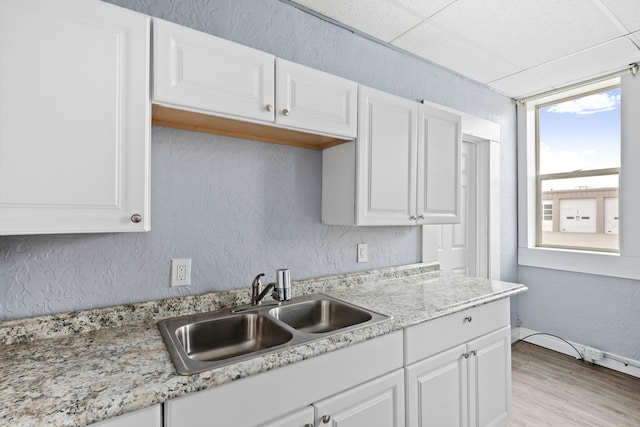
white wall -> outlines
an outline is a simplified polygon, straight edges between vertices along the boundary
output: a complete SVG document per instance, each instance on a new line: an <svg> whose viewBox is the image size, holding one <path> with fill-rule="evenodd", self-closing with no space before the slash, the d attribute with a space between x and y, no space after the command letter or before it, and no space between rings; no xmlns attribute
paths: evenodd
<svg viewBox="0 0 640 427"><path fill-rule="evenodd" d="M320 223L321 152L156 127L152 131L152 194L151 229L150 233L7 237L0 237L0 320L90 308L247 286L255 274L265 272L273 278L275 268L290 267L293 279L297 279L419 262L420 258L420 227L345 227L325 226ZM503 280L516 280L516 186L515 109L513 101L451 72L357 36L277 0L201 0L197 1L147 0L109 0L113 3L219 36L410 99L427 99L501 124L502 227L501 242ZM188 288L170 289L168 283L171 257L193 258L193 284ZM356 264L356 243L369 243L369 263Z"/></svg>

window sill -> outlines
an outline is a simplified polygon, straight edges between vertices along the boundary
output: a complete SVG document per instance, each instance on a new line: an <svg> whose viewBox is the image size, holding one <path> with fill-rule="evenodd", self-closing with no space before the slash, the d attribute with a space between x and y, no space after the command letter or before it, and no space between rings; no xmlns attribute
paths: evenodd
<svg viewBox="0 0 640 427"><path fill-rule="evenodd" d="M519 247L518 252L518 265L575 272L623 278L640 280L640 258L625 256L615 253L576 251L548 248Z"/></svg>

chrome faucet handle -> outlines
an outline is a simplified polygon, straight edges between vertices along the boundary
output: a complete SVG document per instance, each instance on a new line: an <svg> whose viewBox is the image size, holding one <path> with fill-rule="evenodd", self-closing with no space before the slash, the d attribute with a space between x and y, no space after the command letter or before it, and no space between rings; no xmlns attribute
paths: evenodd
<svg viewBox="0 0 640 427"><path fill-rule="evenodd" d="M251 287L252 292L251 295L251 305L258 305L259 303L260 298L259 297L262 290L262 285L261 278L266 274L262 273L256 276L253 281Z"/></svg>

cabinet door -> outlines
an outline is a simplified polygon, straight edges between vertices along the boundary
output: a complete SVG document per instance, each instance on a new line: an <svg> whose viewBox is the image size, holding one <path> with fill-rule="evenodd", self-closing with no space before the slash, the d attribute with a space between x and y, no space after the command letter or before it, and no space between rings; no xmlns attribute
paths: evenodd
<svg viewBox="0 0 640 427"><path fill-rule="evenodd" d="M406 367L407 399L407 427L467 426L468 419L467 388L467 369L466 346L464 344Z"/></svg>
<svg viewBox="0 0 640 427"><path fill-rule="evenodd" d="M479 427L506 425L511 413L511 334L510 325L468 343L469 355L469 382L470 424Z"/></svg>
<svg viewBox="0 0 640 427"><path fill-rule="evenodd" d="M27 234L143 231L149 229L149 53L150 17L99 1L75 0L31 0L1 0L0 5L0 153L0 234Z"/></svg>
<svg viewBox="0 0 640 427"><path fill-rule="evenodd" d="M279 419L265 424L261 427L314 427L314 411L313 407L309 406Z"/></svg>
<svg viewBox="0 0 640 427"><path fill-rule="evenodd" d="M430 106L419 104L418 145L418 177L417 210L419 224L447 224L460 222L461 154L461 116Z"/></svg>
<svg viewBox="0 0 640 427"><path fill-rule="evenodd" d="M162 427L161 407L159 404L154 406L136 411L97 423L92 426L96 427Z"/></svg>
<svg viewBox="0 0 640 427"><path fill-rule="evenodd" d="M276 123L304 130L355 138L356 134L357 83L349 80L278 58L276 61L277 85L276 106Z"/></svg>
<svg viewBox="0 0 640 427"><path fill-rule="evenodd" d="M153 18L154 40L154 83L153 102L165 105L220 115L270 122L274 122L274 66L275 56L198 31L165 21Z"/></svg>
<svg viewBox="0 0 640 427"><path fill-rule="evenodd" d="M315 426L348 427L368 427L373 426L400 427L405 425L404 408L404 381L402 369L391 373L314 404L316 416Z"/></svg>
<svg viewBox="0 0 640 427"><path fill-rule="evenodd" d="M360 86L359 95L356 186L357 186L356 221L357 225L408 225L415 224L417 161L416 163L417 139L417 103L412 101L370 88Z"/></svg>

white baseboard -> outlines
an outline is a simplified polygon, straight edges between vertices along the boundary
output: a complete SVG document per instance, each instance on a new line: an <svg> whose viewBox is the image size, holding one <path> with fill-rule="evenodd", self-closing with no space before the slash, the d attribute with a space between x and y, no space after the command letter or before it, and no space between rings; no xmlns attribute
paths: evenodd
<svg viewBox="0 0 640 427"><path fill-rule="evenodd" d="M547 335L535 335L527 338L524 341L555 351L575 357L577 359L581 358L584 351L585 345L573 342L569 342L580 352L580 355L568 344L560 339ZM592 363L599 365L640 378L640 361L604 352L604 357L600 360ZM520 327L512 330L512 343L530 335L540 333L536 331Z"/></svg>

